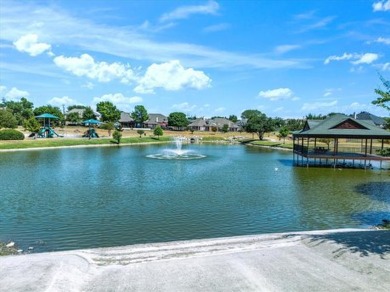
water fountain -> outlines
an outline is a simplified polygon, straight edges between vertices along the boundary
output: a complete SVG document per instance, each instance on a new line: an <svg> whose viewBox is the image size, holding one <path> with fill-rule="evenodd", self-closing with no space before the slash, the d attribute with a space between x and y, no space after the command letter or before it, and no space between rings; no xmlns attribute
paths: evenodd
<svg viewBox="0 0 390 292"><path fill-rule="evenodd" d="M176 147L177 148L171 149L165 149L160 153L147 155L148 158L160 159L171 160L183 160L200 159L206 157L206 156L192 150L186 150L182 149L183 143L184 140L185 142L185 137L175 137L173 141Z"/></svg>

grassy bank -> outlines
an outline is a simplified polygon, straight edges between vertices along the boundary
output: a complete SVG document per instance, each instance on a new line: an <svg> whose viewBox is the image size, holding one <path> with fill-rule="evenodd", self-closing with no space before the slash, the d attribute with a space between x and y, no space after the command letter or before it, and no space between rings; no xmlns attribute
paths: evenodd
<svg viewBox="0 0 390 292"><path fill-rule="evenodd" d="M50 148L57 147L80 146L107 145L117 145L113 139L107 138L90 139L76 138L73 139L69 138L56 138L52 139L39 139L33 140L11 141L0 141L0 149L7 150L12 150L32 148ZM162 137L158 138L152 137L130 137L126 138L121 138L121 145L131 144L168 142L172 138L168 137Z"/></svg>
<svg viewBox="0 0 390 292"><path fill-rule="evenodd" d="M292 142L288 142L284 143L280 141L281 142L267 141L263 140L265 141L255 140L257 141L252 141L246 144L249 145L256 146L260 146L274 148L280 148L293 150L293 144Z"/></svg>

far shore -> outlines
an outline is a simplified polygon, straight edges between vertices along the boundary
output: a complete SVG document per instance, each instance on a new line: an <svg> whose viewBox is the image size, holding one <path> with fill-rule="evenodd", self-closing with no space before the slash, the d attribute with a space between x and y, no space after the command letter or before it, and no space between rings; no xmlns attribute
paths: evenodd
<svg viewBox="0 0 390 292"><path fill-rule="evenodd" d="M94 147L113 147L134 145L153 144L170 143L174 137L185 137L188 141L192 138L199 143L239 143L246 142L246 144L253 146L281 150L291 150L291 142L284 144L276 137L276 133L268 133L263 142L254 138L254 135L248 133L232 132L223 133L221 132L211 132L197 131L193 132L187 131L164 131L164 135L159 137L154 136L151 130L145 131L145 134L140 136L135 129L127 129L122 132L122 138L120 144L115 143L106 130L97 129L96 131L100 137L91 139L83 138L82 135L86 128L78 127L68 127L63 129L59 128L55 130L63 137L47 138L40 138L36 139L28 137L29 133L24 131L25 136L25 140L15 141L0 141L0 152L7 152L54 149ZM19 130L23 132L23 129L17 129Z"/></svg>

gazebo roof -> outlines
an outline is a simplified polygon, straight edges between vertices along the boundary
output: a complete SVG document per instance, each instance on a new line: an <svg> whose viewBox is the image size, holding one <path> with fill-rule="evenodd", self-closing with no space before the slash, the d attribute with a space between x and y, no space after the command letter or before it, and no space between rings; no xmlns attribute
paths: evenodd
<svg viewBox="0 0 390 292"><path fill-rule="evenodd" d="M331 116L324 120L315 122L311 121L306 121L305 125L302 131L292 134L296 137L300 137L339 138L358 138L381 139L390 139L390 132L382 129L374 125L371 121L359 120L340 114L336 114Z"/></svg>

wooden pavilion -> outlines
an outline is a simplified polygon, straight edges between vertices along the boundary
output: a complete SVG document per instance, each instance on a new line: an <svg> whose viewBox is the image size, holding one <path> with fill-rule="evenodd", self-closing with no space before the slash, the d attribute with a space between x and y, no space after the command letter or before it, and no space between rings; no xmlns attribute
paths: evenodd
<svg viewBox="0 0 390 292"><path fill-rule="evenodd" d="M293 164L299 166L323 166L361 168L367 168L372 166L371 162L375 161L379 163L382 169L382 162L386 161L390 162L390 157L381 155L385 152L385 148L390 148L390 132L378 127L371 121L359 120L341 114L337 114L331 116L324 120L307 120L302 130L293 134Z"/></svg>

